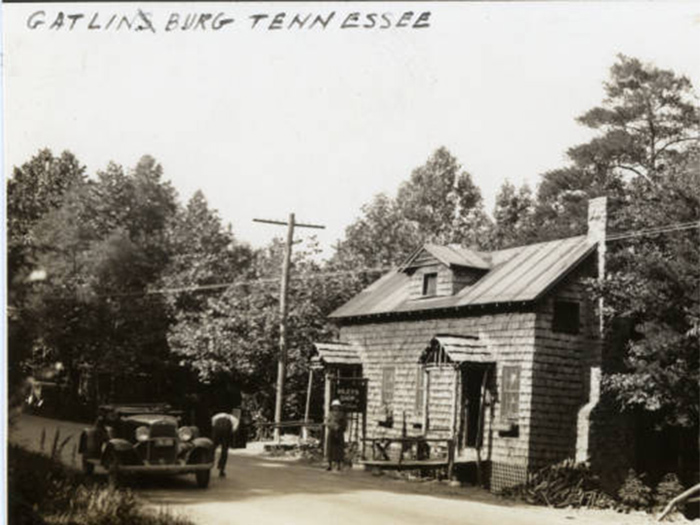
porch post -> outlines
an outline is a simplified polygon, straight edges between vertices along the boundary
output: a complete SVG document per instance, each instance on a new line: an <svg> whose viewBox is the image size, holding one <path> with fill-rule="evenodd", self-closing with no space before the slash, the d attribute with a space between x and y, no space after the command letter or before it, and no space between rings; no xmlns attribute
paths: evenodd
<svg viewBox="0 0 700 525"><path fill-rule="evenodd" d="M459 403L458 404L459 384L459 375L460 370L458 365L454 365L453 370L454 370L453 391L453 404L451 418L452 416L451 429L451 439L452 443L451 448L452 451L449 463L448 473L449 479L452 479L453 467L457 450L457 420L458 422L457 414Z"/></svg>
<svg viewBox="0 0 700 525"><path fill-rule="evenodd" d="M458 409L459 377L459 368L456 366L454 366L454 378L452 388L452 400L451 423L451 427L452 439L456 439L457 431L457 423L458 419L457 415Z"/></svg>
<svg viewBox="0 0 700 525"><path fill-rule="evenodd" d="M367 423L367 412L366 401L365 406L362 415L362 444L361 449L362 451L361 456L362 460L366 460L366 454L365 449L366 441L367 435L366 437Z"/></svg>
<svg viewBox="0 0 700 525"><path fill-rule="evenodd" d="M308 440L308 427L310 411L310 402L312 389L313 379L313 368L309 368L309 377L308 381L306 402L305 406L304 423L302 427L302 439Z"/></svg>
<svg viewBox="0 0 700 525"><path fill-rule="evenodd" d="M323 448L324 458L328 458L328 434L326 425L325 425L328 420L330 412L331 396L331 383L332 377L330 372L326 372L324 382L324 413L323 438Z"/></svg>
<svg viewBox="0 0 700 525"><path fill-rule="evenodd" d="M424 375L424 380L423 387L424 391L423 396L423 418L422 425L423 431L426 436L429 429L429 414L428 416L429 399L428 398L430 390L430 372L428 368L424 367L422 371Z"/></svg>
<svg viewBox="0 0 700 525"><path fill-rule="evenodd" d="M488 383L489 370L487 367L483 373L479 409L478 421L477 425L476 444L477 477L477 484L482 487L483 481L483 475L481 459L481 450L483 438L484 425L485 402L487 385Z"/></svg>

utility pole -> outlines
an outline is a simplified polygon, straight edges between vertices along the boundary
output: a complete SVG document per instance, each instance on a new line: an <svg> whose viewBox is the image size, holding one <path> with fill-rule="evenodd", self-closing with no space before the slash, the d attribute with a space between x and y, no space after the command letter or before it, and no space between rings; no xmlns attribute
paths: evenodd
<svg viewBox="0 0 700 525"><path fill-rule="evenodd" d="M274 421L275 425L274 432L274 440L280 441L280 424L282 420L283 399L286 376L287 354L287 324L288 302L288 291L291 257L294 233L295 227L306 228L325 229L323 225L296 223L294 213L290 213L289 218L287 222L264 219L253 219L254 222L287 226L287 234L282 269L280 296L280 332L277 379Z"/></svg>

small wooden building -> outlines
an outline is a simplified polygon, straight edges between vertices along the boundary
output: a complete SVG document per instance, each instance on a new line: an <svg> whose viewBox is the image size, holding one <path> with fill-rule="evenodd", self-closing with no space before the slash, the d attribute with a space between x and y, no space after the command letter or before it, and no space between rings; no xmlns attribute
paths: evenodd
<svg viewBox="0 0 700 525"><path fill-rule="evenodd" d="M367 433L369 437L415 436L452 439L457 462L479 461L488 466L487 479L494 491L525 480L528 472L568 457L586 458L589 439L588 415L597 397L602 335L598 305L584 292L584 279L603 275L605 223L605 198L589 202L589 234L575 237L492 252L481 252L457 246L423 245L402 266L379 279L330 315L339 326L339 342L319 346L321 358L332 364L336 350L340 361L351 364L354 372L367 379Z"/></svg>

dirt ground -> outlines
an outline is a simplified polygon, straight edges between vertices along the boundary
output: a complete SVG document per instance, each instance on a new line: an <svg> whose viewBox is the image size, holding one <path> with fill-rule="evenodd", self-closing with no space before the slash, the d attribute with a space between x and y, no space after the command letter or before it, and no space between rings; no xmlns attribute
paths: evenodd
<svg viewBox="0 0 700 525"><path fill-rule="evenodd" d="M209 489L203 490L196 488L193 476L162 478L145 477L129 480L129 485L153 507L167 507L172 511L183 514L201 525L237 524L328 525L418 524L435 523L450 525L510 524L514 525L595 524L645 524L656 523L651 516L640 514L626 515L608 511L576 510L561 510L530 506L505 500L475 487L451 487L435 482L411 482L384 476L375 476L359 468L338 472L327 472L320 466L284 458L272 458L264 455L260 444L250 444L248 449L230 451L226 478L213 477ZM61 431L60 441L72 436L62 451L62 461L78 466L80 458L73 454L82 425L23 415L10 433L9 440L35 450L39 450L42 430L45 429L44 450L50 450L56 429Z"/></svg>

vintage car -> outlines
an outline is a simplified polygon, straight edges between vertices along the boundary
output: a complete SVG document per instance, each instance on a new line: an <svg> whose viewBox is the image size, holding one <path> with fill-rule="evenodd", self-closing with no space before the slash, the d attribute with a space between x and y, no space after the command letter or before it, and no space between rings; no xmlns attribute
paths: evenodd
<svg viewBox="0 0 700 525"><path fill-rule="evenodd" d="M167 404L131 404L127 405L104 405L99 407L97 420L94 426L83 431L80 437L78 450L82 458L83 471L91 475L97 465L105 468L109 474L111 482L116 482L122 474L129 473L195 474L197 485L203 489L208 486L214 459L214 446L209 438L199 436L199 429L194 426L180 426L181 413L173 410Z"/></svg>

